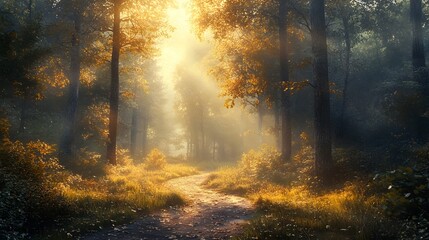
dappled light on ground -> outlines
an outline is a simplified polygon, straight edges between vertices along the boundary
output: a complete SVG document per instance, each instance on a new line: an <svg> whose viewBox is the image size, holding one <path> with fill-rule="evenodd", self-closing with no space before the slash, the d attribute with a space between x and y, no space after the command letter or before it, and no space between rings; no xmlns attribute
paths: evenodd
<svg viewBox="0 0 429 240"><path fill-rule="evenodd" d="M238 234L254 213L255 210L249 200L239 197L219 193L203 188L202 184L210 174L201 174L192 176L179 178L168 181L166 185L185 197L187 205L183 207L172 206L165 210L143 217L131 224L117 226L115 229L94 234L82 238L86 240L111 239L227 239Z"/></svg>

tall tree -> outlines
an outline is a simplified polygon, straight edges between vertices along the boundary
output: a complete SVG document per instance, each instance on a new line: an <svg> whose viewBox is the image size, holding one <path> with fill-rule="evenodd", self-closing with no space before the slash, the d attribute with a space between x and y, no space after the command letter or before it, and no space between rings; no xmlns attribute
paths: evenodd
<svg viewBox="0 0 429 240"><path fill-rule="evenodd" d="M60 157L62 160L67 162L74 158L75 152L75 143L76 121L78 102L79 94L79 90L81 70L81 13L78 7L75 7L73 13L73 20L74 30L71 36L70 66L69 89L67 104L67 108L65 120L66 120L66 124L64 130L63 137L60 146Z"/></svg>
<svg viewBox="0 0 429 240"><path fill-rule="evenodd" d="M114 18L113 35L113 46L112 50L111 71L110 101L109 128L109 132L107 146L107 158L109 164L116 165L116 152L117 144L116 146L117 128L118 121L119 101L119 63L121 44L121 37L120 39L121 31L120 25L121 23L121 10L122 0L115 0L113 3Z"/></svg>
<svg viewBox="0 0 429 240"><path fill-rule="evenodd" d="M283 84L286 85L289 83L289 69L288 46L288 26L287 22L288 14L287 0L279 0L279 25L280 59L280 78ZM291 129L290 102L290 91L281 91L281 100L282 112L281 116L282 120L282 149L282 155L283 159L287 161L291 159L292 133Z"/></svg>
<svg viewBox="0 0 429 240"><path fill-rule="evenodd" d="M153 0L149 1L145 0L112 0L113 14L113 34L111 62L111 80L109 104L109 133L107 143L107 159L110 164L116 165L116 155L118 130L120 81L119 80L120 69L119 64L120 56L122 52L129 54L137 54L144 59L149 59L154 56L158 49L156 47L157 39L167 36L167 32L169 28L166 18L166 11L173 1L169 0Z"/></svg>
<svg viewBox="0 0 429 240"><path fill-rule="evenodd" d="M422 0L410 0L410 13L411 17L413 38L412 45L412 57L413 73L413 77L416 82L420 83L423 88L427 91L428 81L429 76L426 67L425 53L424 49L423 32L422 26L423 22Z"/></svg>
<svg viewBox="0 0 429 240"><path fill-rule="evenodd" d="M315 141L315 167L316 175L322 179L327 180L332 169L332 155L330 111L330 92L328 68L327 37L326 31L325 8L325 0L311 0L310 5L310 19L313 57L313 70L315 85L314 121Z"/></svg>

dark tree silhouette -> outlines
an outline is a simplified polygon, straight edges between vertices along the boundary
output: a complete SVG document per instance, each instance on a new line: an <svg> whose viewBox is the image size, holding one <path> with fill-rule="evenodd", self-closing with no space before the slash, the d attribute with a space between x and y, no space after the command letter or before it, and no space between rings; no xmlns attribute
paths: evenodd
<svg viewBox="0 0 429 240"><path fill-rule="evenodd" d="M314 121L315 141L315 170L317 176L324 180L328 179L332 168L331 130L330 115L330 96L328 66L327 41L326 34L325 5L325 0L312 0L310 4L310 17L312 44L313 60L313 70L315 85Z"/></svg>
<svg viewBox="0 0 429 240"><path fill-rule="evenodd" d="M115 0L114 3L114 16L113 39L113 45L111 65L111 75L110 98L110 103L109 126L109 132L107 146L107 158L109 164L116 165L116 153L117 143L116 145L118 119L119 103L119 61L121 44L120 41L120 34L121 12L121 4L122 0Z"/></svg>
<svg viewBox="0 0 429 240"><path fill-rule="evenodd" d="M282 83L289 84L289 76L288 49L287 44L288 46L287 18L288 9L286 0L279 0L279 26L280 48L280 75ZM282 134L281 132L282 140L282 153L283 159L287 161L291 159L291 152L292 138L290 110L290 91L281 91L281 101L282 109L281 113L282 125Z"/></svg>

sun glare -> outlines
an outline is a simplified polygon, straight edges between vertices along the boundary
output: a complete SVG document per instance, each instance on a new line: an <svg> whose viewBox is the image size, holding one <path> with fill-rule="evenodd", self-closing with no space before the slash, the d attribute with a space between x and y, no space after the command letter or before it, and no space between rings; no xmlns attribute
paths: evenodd
<svg viewBox="0 0 429 240"><path fill-rule="evenodd" d="M195 44L196 38L191 31L190 14L188 7L190 0L177 0L175 7L168 10L169 22L174 29L174 30L167 39L163 40L160 44L161 55L157 60L159 68L159 72L168 91L172 92L174 85L173 81L177 68L185 59L190 50L190 47Z"/></svg>

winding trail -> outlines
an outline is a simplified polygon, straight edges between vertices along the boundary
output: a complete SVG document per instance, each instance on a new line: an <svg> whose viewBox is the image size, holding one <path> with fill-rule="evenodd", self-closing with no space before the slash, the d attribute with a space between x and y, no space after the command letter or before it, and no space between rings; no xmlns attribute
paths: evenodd
<svg viewBox="0 0 429 240"><path fill-rule="evenodd" d="M150 215L144 216L140 219L130 224L116 227L115 229L94 233L80 239L91 240L109 239L113 240L126 239L211 239L228 239L240 232L243 226L253 214L255 210L251 203L246 199L237 196L227 195L203 188L202 184L210 174L206 173L171 180L166 183L169 187L182 193L188 199L189 205L182 207L173 207Z"/></svg>

